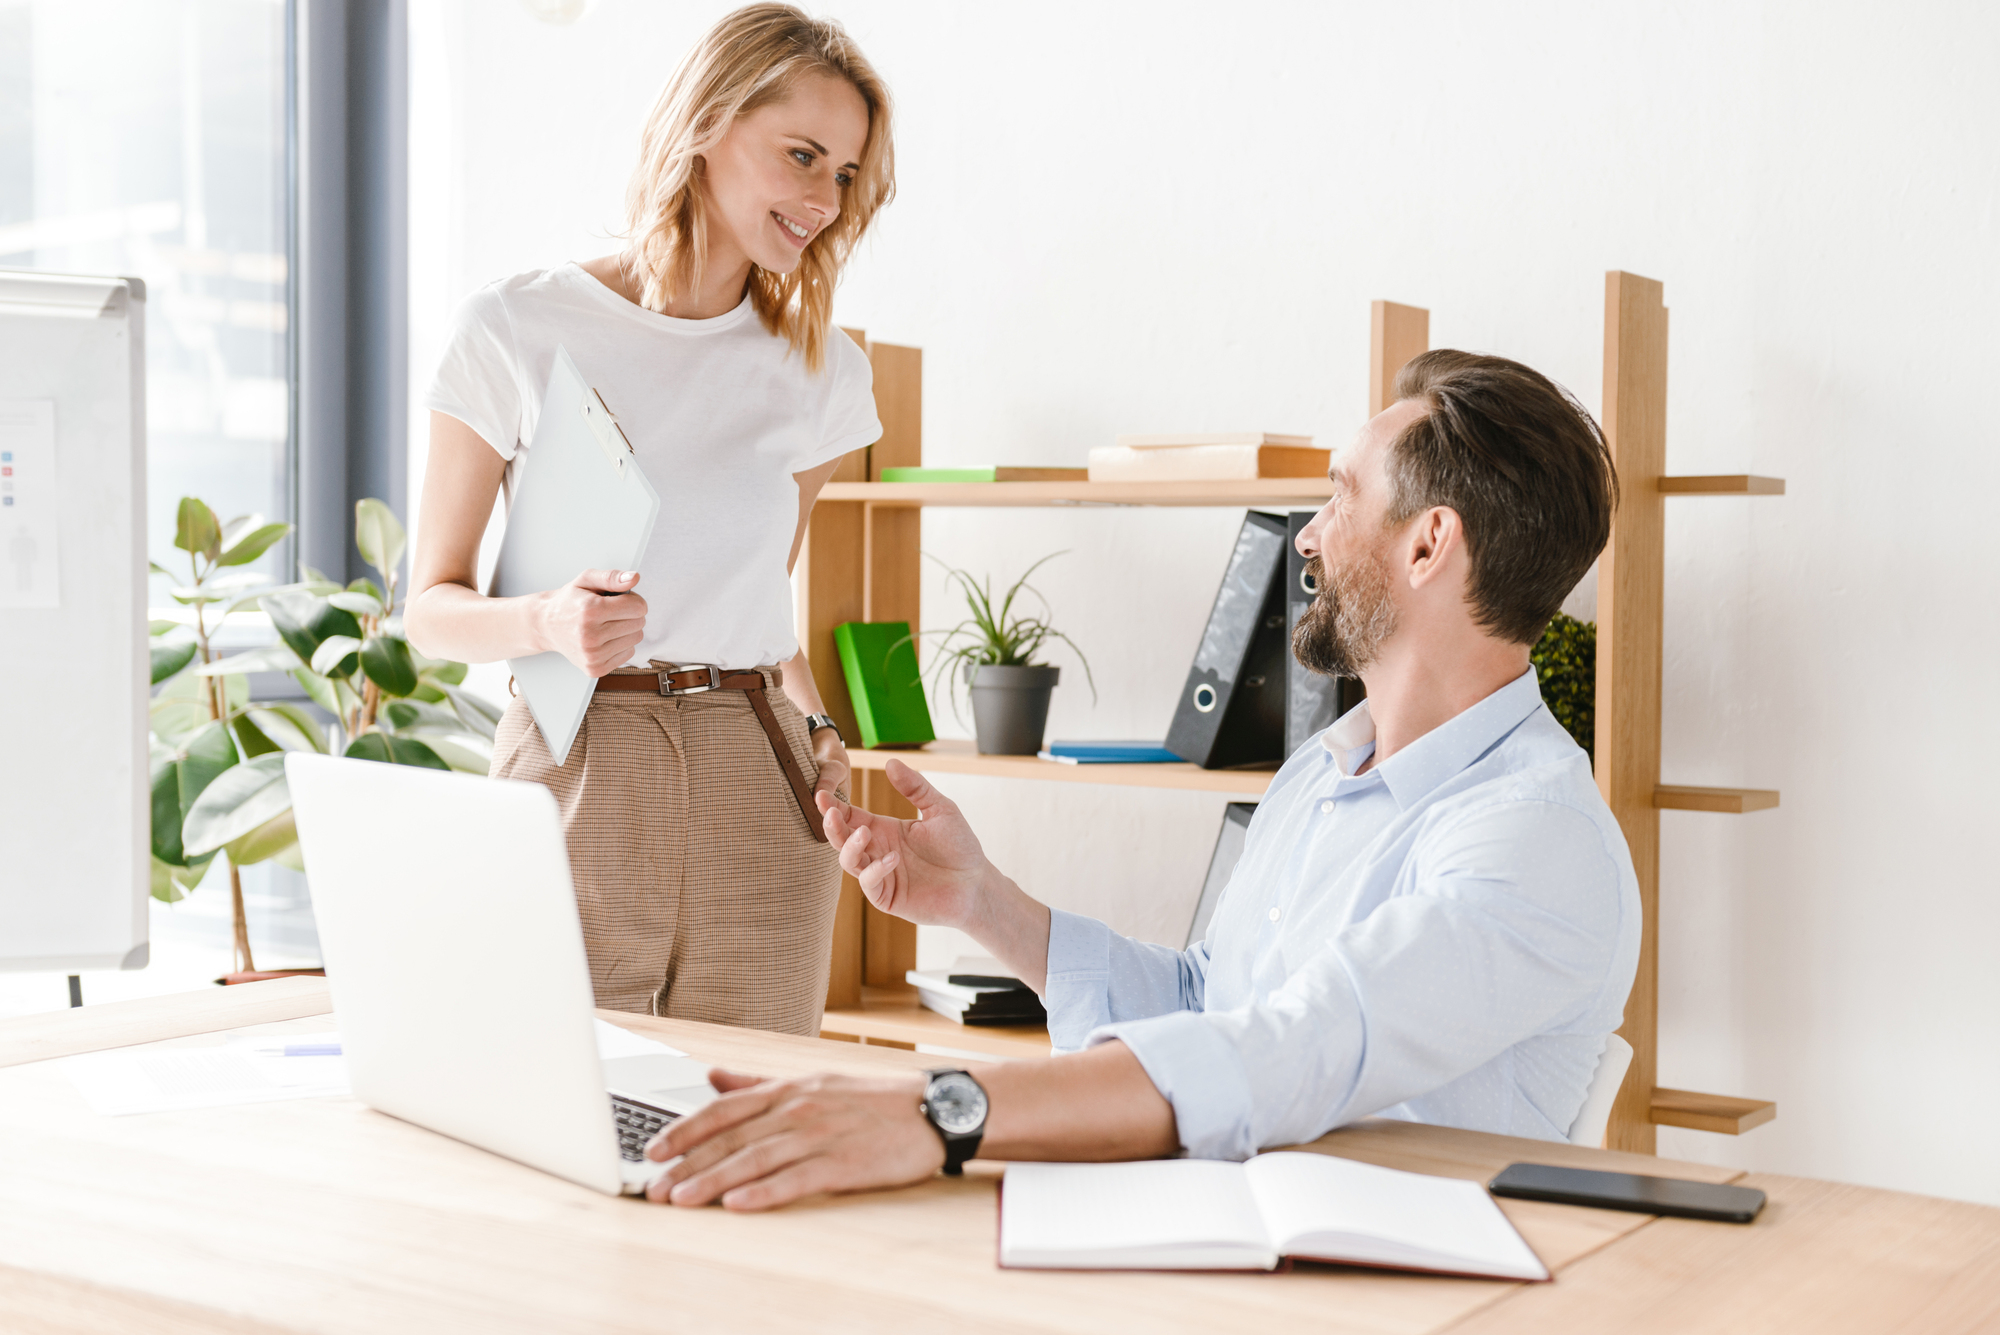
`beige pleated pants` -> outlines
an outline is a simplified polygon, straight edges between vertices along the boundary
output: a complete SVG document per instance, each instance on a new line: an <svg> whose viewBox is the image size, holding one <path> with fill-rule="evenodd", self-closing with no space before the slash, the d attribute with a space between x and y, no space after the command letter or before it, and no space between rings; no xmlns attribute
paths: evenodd
<svg viewBox="0 0 2000 1335"><path fill-rule="evenodd" d="M491 775L541 783L553 792L562 815L596 1002L606 1008L817 1036L828 982L831 934L841 879L836 850L814 840L747 696L739 690L667 698L632 692L601 692L594 697L564 765L557 768L523 700L512 700L497 730ZM767 697L809 783L818 776L803 717L767 671Z"/></svg>

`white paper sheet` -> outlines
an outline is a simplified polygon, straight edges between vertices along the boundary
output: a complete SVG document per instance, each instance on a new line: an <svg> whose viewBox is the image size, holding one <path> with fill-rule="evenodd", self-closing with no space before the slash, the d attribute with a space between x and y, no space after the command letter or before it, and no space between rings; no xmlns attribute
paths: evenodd
<svg viewBox="0 0 2000 1335"><path fill-rule="evenodd" d="M55 467L54 401L50 399L0 399L0 607L49 608L59 607L58 552L58 498Z"/></svg>
<svg viewBox="0 0 2000 1335"><path fill-rule="evenodd" d="M343 1055L284 1055L285 1050L339 1045L337 1031L237 1036L224 1046L187 1049L118 1049L61 1059L65 1072L98 1114L112 1116L317 1097L344 1097L350 1092ZM594 1021L600 1059L656 1055L682 1057L684 1052L599 1020Z"/></svg>

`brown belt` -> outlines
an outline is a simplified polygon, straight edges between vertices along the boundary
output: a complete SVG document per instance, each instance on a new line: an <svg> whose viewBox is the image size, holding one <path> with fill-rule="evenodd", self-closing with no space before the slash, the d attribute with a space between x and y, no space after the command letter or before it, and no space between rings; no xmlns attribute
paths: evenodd
<svg viewBox="0 0 2000 1335"><path fill-rule="evenodd" d="M729 671L706 665L644 673L632 672L599 677L595 689L646 693L669 697L706 693L715 690L744 691L772 747L773 754L789 782L805 823L816 841L826 843L827 838L805 777L765 694L766 682L762 670ZM782 685L782 669L771 668L777 682Z"/></svg>

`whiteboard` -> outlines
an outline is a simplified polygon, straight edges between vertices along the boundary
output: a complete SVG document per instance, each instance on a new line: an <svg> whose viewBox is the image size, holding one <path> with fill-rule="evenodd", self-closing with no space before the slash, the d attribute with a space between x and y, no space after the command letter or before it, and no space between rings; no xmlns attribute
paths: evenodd
<svg viewBox="0 0 2000 1335"><path fill-rule="evenodd" d="M69 972L146 966L150 878L149 793L146 739L150 665L146 632L144 290L141 280L0 270L0 970Z"/></svg>

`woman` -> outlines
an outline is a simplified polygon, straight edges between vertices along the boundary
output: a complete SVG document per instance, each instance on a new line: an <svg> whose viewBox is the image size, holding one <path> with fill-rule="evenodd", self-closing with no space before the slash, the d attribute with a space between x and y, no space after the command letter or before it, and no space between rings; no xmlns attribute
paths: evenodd
<svg viewBox="0 0 2000 1335"><path fill-rule="evenodd" d="M819 791L845 800L849 764L795 637L789 579L815 498L843 455L879 437L866 357L829 323L840 268L894 188L888 93L841 27L780 4L758 4L723 18L674 74L651 110L628 196L627 246L619 254L497 281L465 301L430 395L432 434L405 631L422 652L479 663L555 650L601 682L564 764L557 767L522 700L512 701L497 733L492 774L546 784L561 806L598 1005L815 1035L823 1003L840 869L812 808ZM522 598L483 597L476 587L477 550L498 491L518 479L559 343L615 412L662 503L650 547L635 571L582 571L568 587Z"/></svg>

